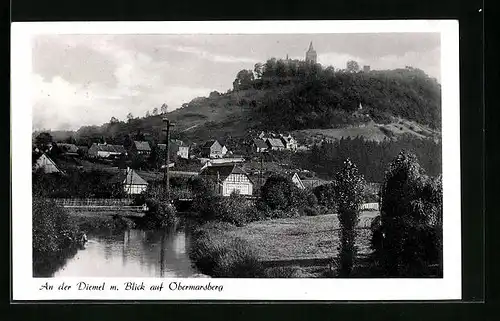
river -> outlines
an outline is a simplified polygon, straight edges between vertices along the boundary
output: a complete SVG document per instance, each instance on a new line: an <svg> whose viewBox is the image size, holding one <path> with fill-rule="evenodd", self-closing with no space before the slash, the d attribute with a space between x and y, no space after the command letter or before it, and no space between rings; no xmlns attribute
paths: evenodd
<svg viewBox="0 0 500 321"><path fill-rule="evenodd" d="M188 255L190 238L187 232L183 229L157 230L151 230L129 229L121 232L109 233L89 233L87 243L83 249L79 249L73 257L67 259L65 263L52 275L56 277L191 277L199 273L192 265Z"/></svg>

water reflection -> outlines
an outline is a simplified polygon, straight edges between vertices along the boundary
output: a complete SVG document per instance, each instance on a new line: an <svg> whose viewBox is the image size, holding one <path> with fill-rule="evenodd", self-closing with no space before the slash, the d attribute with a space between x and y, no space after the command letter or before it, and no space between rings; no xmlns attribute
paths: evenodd
<svg viewBox="0 0 500 321"><path fill-rule="evenodd" d="M156 230L141 230L131 229L120 233L112 234L89 234L89 240L85 249L80 251L55 273L53 277L72 277L76 276L99 277L190 277L198 272L193 268L188 256L189 238L183 229L179 230L173 229L160 231Z"/></svg>

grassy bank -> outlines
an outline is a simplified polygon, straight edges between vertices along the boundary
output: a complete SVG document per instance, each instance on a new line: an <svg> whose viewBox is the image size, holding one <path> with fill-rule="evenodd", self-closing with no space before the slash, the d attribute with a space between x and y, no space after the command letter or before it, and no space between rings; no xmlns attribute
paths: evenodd
<svg viewBox="0 0 500 321"><path fill-rule="evenodd" d="M243 227L232 230L228 232L235 236L247 241L259 249L258 253L259 259L263 261L284 260L295 260L324 259L338 255L339 234L339 222L336 214L308 217L290 218L261 221L251 223ZM358 247L358 254L368 254L370 251L370 244L371 232L369 228L366 228L369 220L379 214L378 212L362 212L360 216L360 227L356 243Z"/></svg>
<svg viewBox="0 0 500 321"><path fill-rule="evenodd" d="M234 277L289 278L316 277L327 277L335 275L335 259L338 253L339 239L339 222L336 215L331 215L278 219L259 221L239 227L226 223L219 223L213 222L202 225L193 234L193 241L190 257L200 271L213 277ZM370 264L369 260L371 231L368 227L371 220L379 212L363 212L361 216L357 239L358 253L357 265L353 276L368 276L373 272L366 268Z"/></svg>

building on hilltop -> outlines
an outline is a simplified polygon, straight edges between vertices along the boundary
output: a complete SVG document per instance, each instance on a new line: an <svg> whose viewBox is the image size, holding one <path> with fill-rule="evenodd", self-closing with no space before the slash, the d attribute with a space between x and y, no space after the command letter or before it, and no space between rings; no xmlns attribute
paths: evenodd
<svg viewBox="0 0 500 321"><path fill-rule="evenodd" d="M371 71L371 67L368 65L364 65L363 68L363 72L366 72L367 73Z"/></svg>
<svg viewBox="0 0 500 321"><path fill-rule="evenodd" d="M308 62L313 63L317 63L317 54L313 47L312 41L311 40L309 48L306 53L305 61Z"/></svg>

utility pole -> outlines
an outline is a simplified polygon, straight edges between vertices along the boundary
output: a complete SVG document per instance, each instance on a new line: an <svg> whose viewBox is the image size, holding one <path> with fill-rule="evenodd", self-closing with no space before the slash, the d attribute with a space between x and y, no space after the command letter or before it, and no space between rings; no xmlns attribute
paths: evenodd
<svg viewBox="0 0 500 321"><path fill-rule="evenodd" d="M166 154L164 159L165 161L164 184L165 184L165 197L167 201L170 201L170 197L169 178L169 163L170 157L169 153L170 133L170 128L175 124L173 124L168 120L169 119L165 117L162 119L165 124L166 122L166 127L162 130L167 133L166 134L166 145L165 152Z"/></svg>

